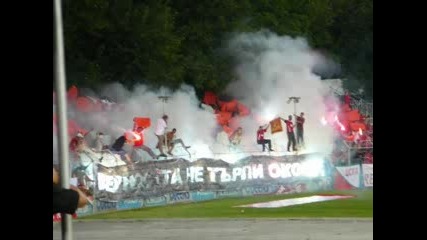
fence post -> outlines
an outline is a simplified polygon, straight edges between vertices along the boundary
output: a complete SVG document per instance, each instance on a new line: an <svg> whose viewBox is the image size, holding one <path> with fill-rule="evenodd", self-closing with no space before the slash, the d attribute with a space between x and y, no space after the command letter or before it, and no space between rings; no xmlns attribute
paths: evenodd
<svg viewBox="0 0 427 240"><path fill-rule="evenodd" d="M54 0L55 34L55 62L54 60L55 68L55 79L57 95L57 104L56 102L58 119L58 146L61 180L61 186L66 189L70 189L70 173L69 175L70 168L69 163L68 143L67 110L66 87L65 64L63 32L62 6L61 5L62 1L58 0ZM61 222L62 224L62 240L73 240L72 225L72 219L70 214L62 214Z"/></svg>
<svg viewBox="0 0 427 240"><path fill-rule="evenodd" d="M347 161L348 164L346 165L350 166L351 164L351 157L352 153L351 148L350 146L348 149L348 163Z"/></svg>

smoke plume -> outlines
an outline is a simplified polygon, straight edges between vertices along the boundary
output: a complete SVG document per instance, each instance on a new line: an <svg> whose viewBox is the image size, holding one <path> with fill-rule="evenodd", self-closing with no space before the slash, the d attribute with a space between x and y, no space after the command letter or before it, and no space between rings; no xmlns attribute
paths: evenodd
<svg viewBox="0 0 427 240"><path fill-rule="evenodd" d="M326 152L330 151L333 140L333 134L332 129L321 125L320 120L325 112L323 97L328 94L328 89L320 77L312 73L314 68L320 66L324 68L331 62L310 48L306 40L302 38L293 38L286 36L279 36L266 30L261 32L237 34L230 39L228 47L235 59L236 65L235 72L239 79L228 86L227 92L249 106L253 114L254 121L244 121L244 129L250 129L252 139L258 126L266 124L275 117L279 116L287 119L287 115L305 113L305 137L306 145L309 151L315 151ZM275 144L276 150L286 151L285 146L287 142L286 137L283 133L270 136ZM293 102L288 103L289 97L300 97L300 101L294 106Z"/></svg>
<svg viewBox="0 0 427 240"><path fill-rule="evenodd" d="M186 145L191 145L192 160L203 157L218 158L232 162L249 155L253 152L261 150L261 146L256 144L256 132L259 126L265 124L279 116L285 118L289 115L294 113L294 103L287 103L289 96L301 97L300 102L296 104L296 113L304 112L306 116L305 133L306 145L309 151L329 151L333 140L332 130L327 127L323 127L320 120L325 111L322 101L327 91L319 77L312 73L312 69L319 64L325 64L325 59L310 48L304 39L278 36L273 33L263 31L255 33L244 33L236 34L229 40L227 46L236 63L235 73L238 79L227 87L226 93L236 98L251 109L251 115L242 118L238 121L243 130L243 137L241 146L232 149L224 143L227 137L218 133L218 125L214 114L201 108L193 87L185 85L178 90L174 92L166 88L154 91L143 85L139 85L130 91L119 84L111 84L103 87L94 97L106 96L122 104L124 108L120 111L96 113L81 113L69 106L69 117L75 120L85 129L97 131L101 131L110 136L108 143L111 143L126 130L132 129L134 117L149 117L151 121L151 127L145 130L144 139L145 144L159 154L156 148L157 140L154 134L156 122L164 113L169 116L168 127L169 132L172 128L177 128L177 138L181 138ZM283 132L272 135L267 133L265 138L271 138L276 152L286 151L287 138ZM54 155L57 146L54 135ZM162 101L161 96L167 96L167 101Z"/></svg>

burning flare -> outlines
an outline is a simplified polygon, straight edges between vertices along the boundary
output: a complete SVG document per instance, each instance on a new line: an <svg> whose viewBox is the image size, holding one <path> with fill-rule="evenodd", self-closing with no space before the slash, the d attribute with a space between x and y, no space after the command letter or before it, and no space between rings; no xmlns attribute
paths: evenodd
<svg viewBox="0 0 427 240"><path fill-rule="evenodd" d="M321 122L323 126L327 125L327 121L325 117L323 116L322 115Z"/></svg>
<svg viewBox="0 0 427 240"><path fill-rule="evenodd" d="M126 131L125 135L126 139L134 141L138 141L141 140L141 136L137 133L133 131L127 130L129 131Z"/></svg>
<svg viewBox="0 0 427 240"><path fill-rule="evenodd" d="M344 126L339 120L337 115L335 115L335 120L340 127L341 129L341 131L345 131L346 130Z"/></svg>

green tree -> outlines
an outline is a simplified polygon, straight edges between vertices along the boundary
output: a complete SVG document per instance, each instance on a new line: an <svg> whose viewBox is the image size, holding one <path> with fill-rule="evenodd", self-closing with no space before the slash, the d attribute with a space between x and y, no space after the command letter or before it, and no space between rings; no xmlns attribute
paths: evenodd
<svg viewBox="0 0 427 240"><path fill-rule="evenodd" d="M137 83L143 83L155 88L165 86L174 89L185 83L194 86L198 92L209 90L220 92L233 80L231 58L222 48L230 33L258 31L262 29L267 29L280 35L305 36L313 47L329 53L343 66L343 76L348 78L344 85L352 89L363 87L367 90L368 95L372 96L372 56L373 50L372 39L373 33L372 0L201 0L196 2L188 0L173 1L161 0L64 0L64 25L67 71L67 76L70 83L92 88L110 82L120 82L129 87Z"/></svg>
<svg viewBox="0 0 427 240"><path fill-rule="evenodd" d="M248 0L199 0L196 5L194 1L186 0L173 1L172 5L177 12L177 30L183 38L182 48L183 62L185 66L185 73L184 81L198 89L207 89L217 91L223 90L231 78L231 67L230 58L220 49L227 34L234 31L239 31L243 25L242 22L247 15L250 6Z"/></svg>
<svg viewBox="0 0 427 240"><path fill-rule="evenodd" d="M174 22L174 11L168 5L167 1L158 1L106 0L91 0L77 1L67 0L65 4L64 16L65 20L64 28L66 43L66 58L68 68L67 75L71 83L93 87L98 84L117 81L129 86L137 82L144 82L154 86L164 85L174 87L178 86L182 80L183 70L180 52L181 38L175 33Z"/></svg>
<svg viewBox="0 0 427 240"><path fill-rule="evenodd" d="M366 97L372 97L373 91L372 87L373 77L373 4L372 0L333 0L334 8L337 12L331 31L334 38L335 45L328 48L338 56L343 68L343 75L348 79L344 83L345 87L355 90L362 87L366 90Z"/></svg>

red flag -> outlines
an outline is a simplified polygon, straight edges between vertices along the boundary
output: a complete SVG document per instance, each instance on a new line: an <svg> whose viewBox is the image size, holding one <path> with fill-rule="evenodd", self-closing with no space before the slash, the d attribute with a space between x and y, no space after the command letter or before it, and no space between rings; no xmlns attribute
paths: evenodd
<svg viewBox="0 0 427 240"><path fill-rule="evenodd" d="M283 130L281 120L280 118L277 118L275 119L271 121L270 120L271 129L271 133L273 134L278 132L282 132Z"/></svg>

